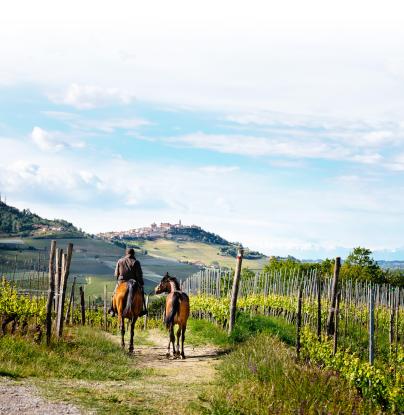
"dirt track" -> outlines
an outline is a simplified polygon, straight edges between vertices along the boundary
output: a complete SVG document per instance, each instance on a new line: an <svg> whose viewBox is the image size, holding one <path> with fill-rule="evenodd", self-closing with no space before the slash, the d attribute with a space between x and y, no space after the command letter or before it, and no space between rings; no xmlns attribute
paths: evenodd
<svg viewBox="0 0 404 415"><path fill-rule="evenodd" d="M28 414L43 415L66 414L76 415L82 413L75 406L64 403L52 403L47 401L40 397L37 390L33 386L23 384L3 378L0 378L0 414Z"/></svg>
<svg viewBox="0 0 404 415"><path fill-rule="evenodd" d="M196 405L190 403L198 401L198 397L202 389L214 380L215 374L215 367L221 350L208 346L193 347L185 345L186 360L166 358L168 338L165 334L158 330L149 330L147 340L150 345L135 345L135 353L133 357L133 365L144 372L143 376L126 382L113 381L103 382L96 382L58 379L45 381L28 380L18 382L4 378L0 378L0 415L7 414L31 414L35 415L66 414L90 414L95 413L96 409L82 404L79 398L74 399L71 393L72 401L76 404L55 403L54 400L63 399L63 393L51 393L52 402L40 396L48 393L49 388L56 390L62 388L66 395L78 388L86 388L89 394L101 396L113 393L124 397L136 409L136 413L173 415L199 412ZM119 337L109 335L112 341L119 342ZM32 385L31 381L37 382L38 388ZM100 409L97 413L105 413Z"/></svg>

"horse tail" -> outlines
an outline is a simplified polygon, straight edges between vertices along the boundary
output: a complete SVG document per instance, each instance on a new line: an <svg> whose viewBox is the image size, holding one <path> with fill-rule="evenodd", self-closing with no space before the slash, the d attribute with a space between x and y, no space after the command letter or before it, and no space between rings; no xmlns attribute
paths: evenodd
<svg viewBox="0 0 404 415"><path fill-rule="evenodd" d="M123 315L128 315L131 313L133 300L135 289L135 281L131 280L128 280L127 283L126 303L125 310L124 308Z"/></svg>
<svg viewBox="0 0 404 415"><path fill-rule="evenodd" d="M166 316L165 320L165 324L168 329L174 322L175 317L179 310L180 306L180 293L176 292L173 293L173 298L171 306L171 310L169 314Z"/></svg>

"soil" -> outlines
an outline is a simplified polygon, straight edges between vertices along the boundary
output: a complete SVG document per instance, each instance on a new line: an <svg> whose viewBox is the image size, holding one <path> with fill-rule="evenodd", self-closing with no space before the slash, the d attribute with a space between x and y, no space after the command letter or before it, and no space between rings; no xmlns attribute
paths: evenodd
<svg viewBox="0 0 404 415"><path fill-rule="evenodd" d="M80 414L111 413L116 411L106 410L101 400L106 398L117 399L122 405L129 403L135 411L129 413L176 415L181 414L200 413L202 402L199 398L202 390L210 384L215 379L216 366L221 350L211 346L200 346L196 347L185 345L185 359L166 358L168 339L168 335L156 329L148 332L147 341L148 345L135 345L133 360L134 367L141 369L144 374L139 378L123 382L116 381L98 382L59 379L44 381L37 380L34 386L30 380L19 382L0 377L0 415L7 414L29 414L36 415L59 414ZM52 400L66 399L67 395L73 404L61 403L56 403ZM77 390L87 390L87 395L82 396L77 394ZM118 336L107 335L115 342L120 341ZM121 410L115 413L126 413L123 405Z"/></svg>

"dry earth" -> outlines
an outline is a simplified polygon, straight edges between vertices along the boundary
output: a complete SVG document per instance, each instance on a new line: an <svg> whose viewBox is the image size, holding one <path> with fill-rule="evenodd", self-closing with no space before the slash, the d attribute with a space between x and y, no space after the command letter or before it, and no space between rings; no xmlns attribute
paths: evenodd
<svg viewBox="0 0 404 415"><path fill-rule="evenodd" d="M68 379L59 379L43 381L35 380L35 387L29 381L17 382L0 378L0 414L26 414L41 415L50 414L111 413L162 414L166 415L198 413L198 405L195 405L202 390L212 382L215 376L215 367L221 350L211 346L185 347L186 360L166 358L168 338L165 334L158 330L149 330L147 340L148 345L136 345L132 364L144 372L144 376L127 381L88 381ZM118 336L110 336L113 341L119 342ZM63 400L70 403L54 403Z"/></svg>
<svg viewBox="0 0 404 415"><path fill-rule="evenodd" d="M55 403L49 402L39 396L38 390L34 386L22 384L17 382L2 378L0 378L0 414L36 414L46 415L63 414L69 414L74 415L82 413L75 406L64 403Z"/></svg>

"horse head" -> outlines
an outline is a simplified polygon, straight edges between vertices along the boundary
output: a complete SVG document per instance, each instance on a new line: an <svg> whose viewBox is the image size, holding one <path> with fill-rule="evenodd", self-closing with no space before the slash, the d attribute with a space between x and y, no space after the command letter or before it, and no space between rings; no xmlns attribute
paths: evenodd
<svg viewBox="0 0 404 415"><path fill-rule="evenodd" d="M155 289L155 294L159 294L172 291L172 283L174 283L175 289L175 290L179 290L180 289L178 281L175 277L170 276L167 272L160 282L158 286Z"/></svg>

